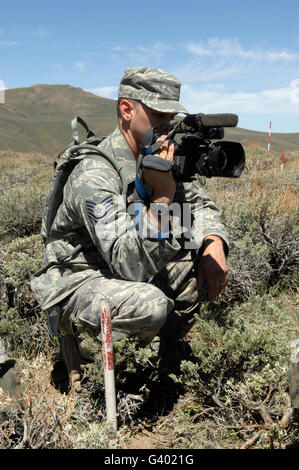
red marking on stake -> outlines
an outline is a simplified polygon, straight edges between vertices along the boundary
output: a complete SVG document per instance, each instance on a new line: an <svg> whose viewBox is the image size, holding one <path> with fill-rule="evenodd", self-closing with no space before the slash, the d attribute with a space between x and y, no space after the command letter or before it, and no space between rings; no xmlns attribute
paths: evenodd
<svg viewBox="0 0 299 470"><path fill-rule="evenodd" d="M283 164L284 158L284 153L282 153L281 162L281 164Z"/></svg>
<svg viewBox="0 0 299 470"><path fill-rule="evenodd" d="M102 342L104 361L104 366L106 370L114 370L113 353L112 345L111 328L111 322L109 313L104 307L101 313L102 327Z"/></svg>
<svg viewBox="0 0 299 470"><path fill-rule="evenodd" d="M106 369L110 370L114 370L114 364L113 355L112 351L108 351L110 352L107 352L106 357Z"/></svg>

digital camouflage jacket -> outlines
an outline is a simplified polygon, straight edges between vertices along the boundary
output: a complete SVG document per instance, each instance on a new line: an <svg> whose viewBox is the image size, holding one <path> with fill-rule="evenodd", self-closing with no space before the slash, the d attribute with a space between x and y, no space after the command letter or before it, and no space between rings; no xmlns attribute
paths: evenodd
<svg viewBox="0 0 299 470"><path fill-rule="evenodd" d="M89 154L75 167L64 188L64 198L52 225L50 236L47 242L41 269L32 277L31 286L42 309L46 309L60 302L88 280L112 273L115 278L144 282L150 282L154 275L164 268L182 248L200 249L205 236L213 234L223 238L226 253L228 249L228 240L227 233L220 219L220 213L216 206L207 196L197 181L178 183L174 199L174 210L170 217L170 233L161 237L146 215L147 208L141 203L135 188L136 160L120 130L116 128L98 147L110 155L122 165L128 185L126 197L121 196L122 184L120 176L107 159L95 154Z"/></svg>

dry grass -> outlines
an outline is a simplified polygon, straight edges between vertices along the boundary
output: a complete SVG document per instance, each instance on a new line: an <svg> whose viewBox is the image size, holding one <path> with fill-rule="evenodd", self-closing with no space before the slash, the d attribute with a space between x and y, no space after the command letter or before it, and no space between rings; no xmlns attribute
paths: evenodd
<svg viewBox="0 0 299 470"><path fill-rule="evenodd" d="M11 449L98 449L117 448L126 448L133 428L125 425L119 427L116 439L111 440L109 427L106 421L105 410L101 404L97 405L90 392L79 395L70 390L68 394L63 394L52 385L51 374L53 364L50 357L42 353L30 360L22 358L18 360L18 368L21 381L22 389L18 397L12 398L7 395L0 389L0 448ZM131 414L134 400L132 396L120 396L119 401L118 413L124 415ZM130 425L134 425L133 419Z"/></svg>
<svg viewBox="0 0 299 470"><path fill-rule="evenodd" d="M70 437L66 431L65 427L73 412L72 400L70 396L62 395L50 384L50 363L41 355L30 361L30 366L24 359L19 361L19 366L22 371L21 376L23 391L21 398L22 403L12 398L8 397L2 393L1 398L1 406L2 410L7 410L10 418L8 423L6 422L2 423L2 431L0 439L0 447L4 448L29 449L52 448L72 448L72 443Z"/></svg>
<svg viewBox="0 0 299 470"><path fill-rule="evenodd" d="M4 169L8 170L9 169L16 169L18 173L22 173L23 171L27 171L34 167L41 167L48 166L50 162L50 158L46 156L35 153L27 153L7 151L0 151L0 170Z"/></svg>
<svg viewBox="0 0 299 470"><path fill-rule="evenodd" d="M63 394L54 387L51 382L51 370L53 365L50 358L46 358L44 354L39 354L35 359L28 361L22 358L18 362L22 387L22 394L17 398L9 398L1 389L0 394L0 407L1 411L0 422L0 448L27 449L65 449L88 448L107 448L109 441L109 431L103 417L97 413L88 397L80 396L71 391L67 394Z"/></svg>
<svg viewBox="0 0 299 470"><path fill-rule="evenodd" d="M276 269L275 273L288 282L281 287L288 288L293 270L285 271L279 266L286 266L292 259L293 254L289 251L295 243L292 230L298 198L296 191L296 175L299 153L286 153L283 172L280 168L281 154L250 147L247 153L247 172L238 180L215 178L207 181L205 189L221 208L227 225L231 232L232 245L230 259L232 263L231 287L227 288L222 299L223 305L241 301L261 290L268 293L270 299L275 290L269 291L267 268ZM2 394L0 400L0 448L17 448L30 449L47 448L68 449L107 448L109 441L103 411L91 394L80 397L71 392L67 395L60 393L51 383L51 369L53 365L49 352L38 347L34 359L22 357L18 360L22 373L24 407ZM222 395L216 396L216 401L206 393L204 400L197 379L195 393L188 391L180 397L173 411L164 416L153 416L151 434L148 442L139 442L137 446L148 445L152 448L237 448L245 447L278 448L295 442L294 431L290 426L281 426L280 420L287 407L286 394L281 394L283 401L276 403L272 396L261 397L258 409L251 408L244 413L245 406L240 399L228 407ZM0 166L4 201L7 192L10 198L17 193L16 186L23 187L33 186L37 192L46 186L52 172L52 161L38 155L9 152L0 152ZM27 311L23 305L19 306L16 299L27 300L23 290L16 296L25 279L15 279L24 266L30 271L23 244L21 251L15 246L4 270L6 286L10 281L9 290L10 309L3 311L12 324L17 321L13 309L19 307L18 328L24 328ZM119 442L114 444L122 448L132 447L127 441L129 434L139 430L140 422L136 417L139 405L134 396L118 396L118 410L130 427L123 426L119 433ZM20 213L26 212L28 218L3 229L10 229L8 234L11 239L23 233L23 242L33 243L33 238L27 237L26 227L30 234L36 230L36 224L29 210L24 211L24 198L14 205L15 215L20 205ZM281 329L284 336L289 327L298 336L298 318L295 312L295 301L289 290L276 292L284 303L281 309L292 324L288 327L286 321ZM204 332L192 329L190 334L192 338L204 341ZM9 207L3 203L3 220L9 221ZM135 353L127 349L122 358L126 360ZM222 339L218 341L216 335L214 349L220 348ZM276 256L271 261L269 265L269 251ZM2 245L6 252L10 240ZM5 333L13 336L13 327ZM248 392L243 396L247 406ZM232 386L229 393L238 392ZM219 315L223 315L219 304ZM16 287L11 281L19 282ZM16 223L16 214L12 220ZM22 233L19 227L25 227ZM217 306L213 314L217 315ZM266 413L270 409L270 418Z"/></svg>

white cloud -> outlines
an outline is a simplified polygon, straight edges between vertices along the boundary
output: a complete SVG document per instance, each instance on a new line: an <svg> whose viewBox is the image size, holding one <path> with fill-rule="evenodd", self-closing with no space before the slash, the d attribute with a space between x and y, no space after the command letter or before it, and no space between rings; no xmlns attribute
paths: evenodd
<svg viewBox="0 0 299 470"><path fill-rule="evenodd" d="M189 56L189 62L185 62L174 72L182 82L181 101L189 112L220 113L231 112L239 115L241 122L253 122L249 128L256 128L257 122L267 116L271 117L275 116L286 133L290 127L296 131L299 113L299 53L295 49L291 51L281 48L273 50L261 46L247 47L240 43L238 39L210 38L205 41L189 42L186 46Z"/></svg>
<svg viewBox="0 0 299 470"><path fill-rule="evenodd" d="M110 49L111 51L120 52L126 51L127 49L126 47L119 45L114 46L110 47Z"/></svg>
<svg viewBox="0 0 299 470"><path fill-rule="evenodd" d="M200 42L198 43L191 41L187 44L187 50L192 53L198 56L209 56L213 57L217 56L229 58L236 58L255 61L263 61L265 60L270 62L279 61L292 61L298 59L298 54L297 54L283 50L277 51L271 51L260 48L252 48L247 50L243 48L238 39L229 39L216 37L214 38L210 38L205 42Z"/></svg>
<svg viewBox="0 0 299 470"><path fill-rule="evenodd" d="M76 68L77 68L81 71L85 71L86 69L86 65L88 65L84 62L82 62L78 61L80 62L75 62L74 64Z"/></svg>
<svg viewBox="0 0 299 470"><path fill-rule="evenodd" d="M39 37L47 37L49 34L46 28L42 27L39 27L37 30L33 31L33 33L32 34Z"/></svg>
<svg viewBox="0 0 299 470"><path fill-rule="evenodd" d="M291 99L292 103L294 103L299 104L299 78L297 79L292 80L291 85Z"/></svg>
<svg viewBox="0 0 299 470"><path fill-rule="evenodd" d="M100 87L89 90L86 90L99 96L114 99L116 100L118 87L114 86L106 86L104 87Z"/></svg>
<svg viewBox="0 0 299 470"><path fill-rule="evenodd" d="M116 99L119 79L125 68L132 65L143 65L168 69L182 81L181 102L191 113L200 112L211 113L234 112L240 116L241 121L254 122L247 127L256 129L257 121L266 116L278 118L285 129L288 117L292 125L298 121L299 109L299 87L297 83L298 75L299 54L296 49L288 50L282 47L271 49L263 45L246 46L236 38L225 38L213 37L203 41L191 41L186 44L157 42L150 46L146 43L137 43L130 46L124 43L106 43L97 51L87 53L73 65L82 72L88 69L92 74L102 78L97 87L87 90L97 95L111 99ZM179 64L177 69L174 64Z"/></svg>
<svg viewBox="0 0 299 470"><path fill-rule="evenodd" d="M223 81L224 79L229 78L240 76L240 73L244 73L244 67L239 63L230 63L226 61L220 60L214 62L198 61L194 60L190 62L185 64L184 64L173 73L179 77L182 82L190 83L194 82L198 82L215 83L215 81L219 80Z"/></svg>
<svg viewBox="0 0 299 470"><path fill-rule="evenodd" d="M119 62L120 61L129 65L133 64L137 64L142 65L142 64L155 63L160 62L163 56L168 52L173 51L173 46L159 41L149 47L141 44L125 45L121 44L112 46L109 49L113 54L114 59Z"/></svg>
<svg viewBox="0 0 299 470"><path fill-rule="evenodd" d="M1 39L0 42L0 46L5 46L9 47L12 46L19 45L19 42L14 40L9 40L5 38L5 35L3 29L0 28L0 37L6 39Z"/></svg>
<svg viewBox="0 0 299 470"><path fill-rule="evenodd" d="M183 104L188 109L192 108L195 112L199 109L204 112L229 112L228 109L234 108L234 112L248 112L255 113L267 112L268 109L274 112L298 113L295 101L299 98L299 89L290 86L292 81L298 77L299 54L295 51L288 51L281 49L270 51L261 47L253 47L245 48L237 39L215 38L210 38L203 42L189 42L186 47L191 56L189 62L181 62L181 66L173 72L183 83L182 94L186 100Z"/></svg>
<svg viewBox="0 0 299 470"><path fill-rule="evenodd" d="M14 46L19 44L20 43L16 41L4 40L0 40L0 46L8 46L6 47Z"/></svg>
<svg viewBox="0 0 299 470"><path fill-rule="evenodd" d="M189 85L183 85L181 92L181 102L187 109L191 113L201 112L208 113L213 113L232 112L238 114L276 114L299 115L299 105L292 99L293 87L263 90L255 92L247 92L203 89L199 91Z"/></svg>

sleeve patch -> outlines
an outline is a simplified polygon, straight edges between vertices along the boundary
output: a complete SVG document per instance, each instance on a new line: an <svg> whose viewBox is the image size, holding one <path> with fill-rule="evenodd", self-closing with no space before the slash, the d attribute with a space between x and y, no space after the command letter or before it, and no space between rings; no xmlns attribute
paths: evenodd
<svg viewBox="0 0 299 470"><path fill-rule="evenodd" d="M86 200L86 206L89 217L95 222L97 222L105 218L113 209L114 205L113 200L113 196L109 195L101 201L97 203L95 202L90 200Z"/></svg>

